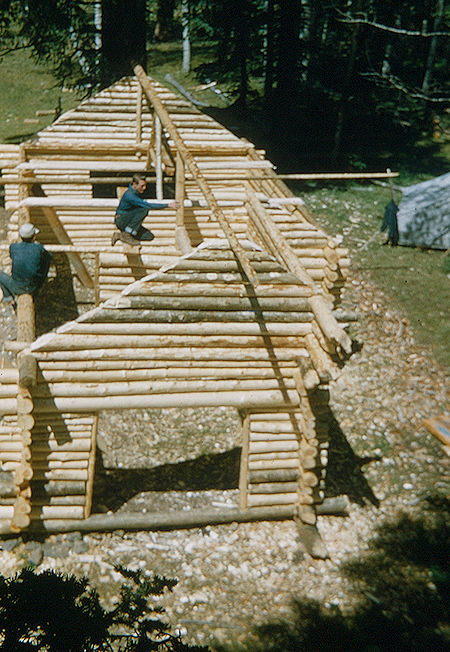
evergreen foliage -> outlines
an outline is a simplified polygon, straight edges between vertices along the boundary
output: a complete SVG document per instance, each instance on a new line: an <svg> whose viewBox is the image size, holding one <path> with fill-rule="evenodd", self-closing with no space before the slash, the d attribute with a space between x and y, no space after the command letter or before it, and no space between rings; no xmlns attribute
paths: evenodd
<svg viewBox="0 0 450 652"><path fill-rule="evenodd" d="M11 578L0 577L0 650L7 652L30 652L34 650L45 650L49 652L86 652L105 650L145 652L206 652L206 647L190 646L184 643L179 635L172 633L168 624L161 619L165 611L153 601L167 590L171 591L178 581L155 575L148 575L141 570L133 571L119 565L115 568L125 578L117 605L109 611L102 606L96 589L89 587L87 580L49 570L38 573L27 567Z"/></svg>
<svg viewBox="0 0 450 652"><path fill-rule="evenodd" d="M447 0L290 0L184 0L185 13L189 9L189 37L191 43L207 40L213 43L211 57L195 69L201 81L212 79L220 83L234 100L237 108L257 117L269 136L276 138L291 149L307 152L326 156L327 166L348 163L347 152L357 154L365 148L380 148L419 138L424 133L431 133L436 120L450 103L448 64L450 52L450 8ZM132 72L134 62L145 66L147 39L150 33L157 41L181 35L181 0L0 0L0 36L4 52L10 48L29 47L34 57L50 67L60 83L90 92Z"/></svg>

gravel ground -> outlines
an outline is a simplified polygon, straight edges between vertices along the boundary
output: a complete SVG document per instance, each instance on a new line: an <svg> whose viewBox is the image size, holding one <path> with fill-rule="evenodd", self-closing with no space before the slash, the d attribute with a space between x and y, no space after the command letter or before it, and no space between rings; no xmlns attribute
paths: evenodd
<svg viewBox="0 0 450 652"><path fill-rule="evenodd" d="M186 642L213 645L213 641L244 641L255 624L292 617L292 600L315 599L331 610L337 606L345 613L354 608L358 597L343 567L347 562L364 557L379 528L401 515L422 516L430 495L448 496L448 458L439 443L421 424L422 419L444 412L447 404L446 376L427 351L417 346L408 321L390 307L382 293L363 277L352 272L344 296L344 306L358 310L359 318L350 331L359 348L345 365L341 375L331 388L331 438L326 492L330 496L345 494L350 498L348 517L318 517L318 528L331 556L325 560L312 559L303 547L294 521L237 524L161 532L126 532L53 535L38 543L19 539L0 541L0 569L8 576L30 561L38 570L50 568L87 575L109 605L121 580L113 565L117 562L132 568L141 568L180 580L172 593L162 598L171 622L184 634ZM171 410L108 413L101 415L99 437L100 451L94 502L95 511L125 510L166 512L171 509L192 509L208 505L235 506L237 499L239 424L236 413L227 409L209 410ZM13 337L15 317L11 307L0 304L1 338Z"/></svg>

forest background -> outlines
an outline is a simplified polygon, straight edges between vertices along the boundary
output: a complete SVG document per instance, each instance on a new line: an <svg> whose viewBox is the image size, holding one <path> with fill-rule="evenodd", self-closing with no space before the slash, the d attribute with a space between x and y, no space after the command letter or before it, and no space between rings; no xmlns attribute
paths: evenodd
<svg viewBox="0 0 450 652"><path fill-rule="evenodd" d="M354 266L374 279L398 307L405 311L419 338L445 367L450 361L447 313L449 258L445 253L398 247L380 247L379 231L384 208L390 198L401 201L401 188L449 171L450 85L448 67L450 48L450 10L448 0L173 0L0 0L0 96L5 118L0 124L0 140L20 143L87 96L132 72L133 64L140 62L152 77L168 84L166 75L185 88L201 110L264 150L280 172L365 171L392 169L401 175L392 187L376 187L367 182L304 182L291 185L331 234L342 234L351 252Z"/></svg>

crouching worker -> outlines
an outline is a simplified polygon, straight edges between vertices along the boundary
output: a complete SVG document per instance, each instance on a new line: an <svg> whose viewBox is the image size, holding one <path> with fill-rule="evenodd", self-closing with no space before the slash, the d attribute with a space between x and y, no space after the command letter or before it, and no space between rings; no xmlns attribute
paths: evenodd
<svg viewBox="0 0 450 652"><path fill-rule="evenodd" d="M119 230L114 233L112 239L112 246L119 240L129 244L137 244L141 241L150 241L154 239L154 234L149 230L143 227L142 224L150 209L161 209L168 208L175 209L179 207L179 201L171 201L170 203L152 202L144 200L141 195L143 194L147 186L145 176L140 174L135 174L128 188L121 198L115 216L115 224Z"/></svg>
<svg viewBox="0 0 450 652"><path fill-rule="evenodd" d="M47 277L52 257L51 253L46 250L43 246L34 240L39 231L32 223L25 223L20 226L19 233L21 241L10 245L9 250L12 265L11 276L0 270L0 289L3 295L3 302L12 302L15 307L15 297L22 294L31 294L35 297Z"/></svg>

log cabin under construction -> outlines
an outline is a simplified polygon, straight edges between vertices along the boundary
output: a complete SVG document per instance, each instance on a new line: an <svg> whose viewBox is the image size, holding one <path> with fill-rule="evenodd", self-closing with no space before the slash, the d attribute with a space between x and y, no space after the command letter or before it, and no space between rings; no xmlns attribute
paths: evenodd
<svg viewBox="0 0 450 652"><path fill-rule="evenodd" d="M16 241L20 224L30 221L40 229L39 241L49 250L65 256L76 282L91 292L91 307L77 306L77 315L50 331L37 333L34 300L28 295L18 296L16 341L9 341L0 372L0 470L3 478L0 511L0 532L16 532L37 527L55 531L74 528L91 518L98 412L109 409L230 406L238 409L242 426L239 501L234 514L245 514L250 519L292 516L313 527L322 498L328 443L328 383L339 374L340 362L350 353L352 343L335 313L349 263L346 251L313 222L302 201L291 192L261 152L166 87L148 77L138 65L134 77L125 78L86 100L21 145L0 145L0 167L5 190L5 208L12 211L7 239ZM156 238L138 248L121 243L111 246L118 192L134 172L146 172L157 200L179 200L180 208L151 211L146 219Z"/></svg>

